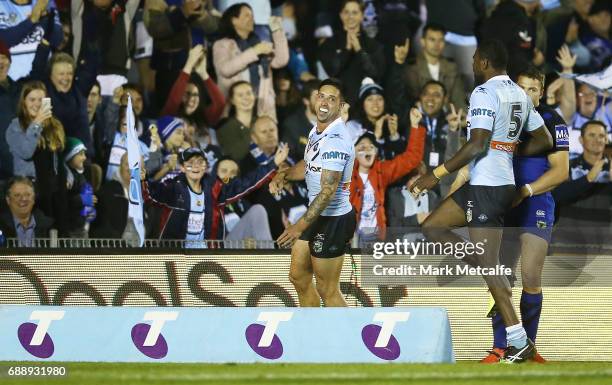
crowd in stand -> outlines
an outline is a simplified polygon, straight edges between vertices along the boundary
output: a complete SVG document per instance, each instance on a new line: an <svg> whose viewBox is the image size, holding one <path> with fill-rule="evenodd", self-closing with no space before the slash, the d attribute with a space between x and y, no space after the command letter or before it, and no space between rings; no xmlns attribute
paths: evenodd
<svg viewBox="0 0 612 385"><path fill-rule="evenodd" d="M543 103L557 109L570 130L570 179L554 191L562 225L612 229L612 178L611 165L612 103L606 91L572 80L569 75L599 72L610 66L612 54L610 31L612 2L605 0L315 0L16 0L0 2L0 228L4 237L17 238L24 246L56 229L60 237L137 240L138 234L128 212L130 172L127 160L127 100L131 97L143 166L146 238L183 239L189 247L204 247L203 239L274 240L306 211L308 200L304 183L289 184L279 195L272 195L266 186L275 170L302 160L307 137L316 120L314 103L321 78L336 77L343 83L348 109L343 117L354 140L357 154L351 185L351 200L358 217L358 237L368 240L411 234L448 193L452 181L416 198L406 189L416 178L450 158L466 139L467 99L475 85L471 63L479 38L497 38L504 42L512 56L507 71L512 76L529 64L547 73Z"/></svg>

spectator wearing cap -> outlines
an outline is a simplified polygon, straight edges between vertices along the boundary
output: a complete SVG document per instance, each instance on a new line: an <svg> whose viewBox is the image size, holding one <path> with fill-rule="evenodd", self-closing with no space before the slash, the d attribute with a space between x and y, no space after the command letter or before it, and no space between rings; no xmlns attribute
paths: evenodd
<svg viewBox="0 0 612 385"><path fill-rule="evenodd" d="M246 241L250 240L269 241L273 239L270 230L268 212L264 206L260 204L251 204L247 199L240 199L224 206L224 220L226 236L225 240L230 241ZM225 157L219 160L212 171L224 183L228 183L239 175L239 168L237 163L230 158ZM225 246L232 247L231 242Z"/></svg>
<svg viewBox="0 0 612 385"><path fill-rule="evenodd" d="M20 97L17 117L13 119L6 133L6 139L13 157L14 174L35 179L38 192L37 203L39 208L47 215L55 219L60 234L65 235L66 225L65 211L66 177L64 168L62 164L62 153L65 147L65 136L64 129L60 121L54 117L51 106L42 104L42 100L46 95L46 87L41 81L29 81L23 85Z"/></svg>
<svg viewBox="0 0 612 385"><path fill-rule="evenodd" d="M89 234L91 238L123 239L134 245L139 244L139 236L132 219L128 217L130 176L128 161L127 151L121 158L120 166L113 175L112 179L106 182L96 194L98 198L96 219L91 224ZM151 229L148 213L149 206L145 203L144 222L146 231L144 232L148 235Z"/></svg>
<svg viewBox="0 0 612 385"><path fill-rule="evenodd" d="M386 190L389 185L418 167L422 160L425 142L426 128L420 124L421 114L418 109L413 108L410 115L411 126L410 133L410 138L403 152L391 160L378 160L378 139L370 132L365 132L357 139L355 147L356 159L354 165L350 187L350 201L355 210L357 217L357 232L361 240L366 241L385 238L386 230L385 199Z"/></svg>
<svg viewBox="0 0 612 385"><path fill-rule="evenodd" d="M254 26L253 11L247 3L236 3L224 11L221 23L221 39L216 41L213 46L213 61L220 89L227 95L231 85L240 80L248 81L252 85L257 101L257 116L267 115L276 120L275 95L272 70L283 67L288 64L289 56L288 42L283 31L280 17L270 17L270 29L272 37L272 43L260 40L254 32Z"/></svg>
<svg viewBox="0 0 612 385"><path fill-rule="evenodd" d="M183 149L189 147L189 143L185 140L185 125L183 120L179 118L171 116L164 116L158 119L157 124L159 134L163 147L162 155L163 159L163 163L160 168L154 172L153 180L157 181L171 179L178 175L181 171L178 162L178 156Z"/></svg>
<svg viewBox="0 0 612 385"><path fill-rule="evenodd" d="M11 64L11 54L9 48L5 42L0 39L0 180L4 180L13 175L13 165L12 156L5 138L7 129L10 123L13 119L17 110L17 106L21 89L21 84L14 81L8 74Z"/></svg>
<svg viewBox="0 0 612 385"><path fill-rule="evenodd" d="M318 79L315 79L304 82L301 92L301 99L303 106L299 109L290 115L281 123L282 131L282 141L288 144L292 153L296 161L303 159L305 148L308 142L308 134L317 121L315 107L316 98L320 82Z"/></svg>
<svg viewBox="0 0 612 385"><path fill-rule="evenodd" d="M19 246L26 247L31 247L35 246L36 238L48 238L50 229L53 224L53 219L46 216L38 209L34 209L35 199L34 185L30 179L21 176L17 176L10 179L7 185L6 201L9 209L0 213L0 229L7 238L17 238Z"/></svg>
<svg viewBox="0 0 612 385"><path fill-rule="evenodd" d="M399 132L399 120L397 115L387 113L386 105L382 87L369 78L363 80L358 94L359 98L356 107L350 111L353 112L353 118L347 122L347 127L351 135L354 143L364 132L370 132L375 136L378 144L380 144L379 154L382 159L391 159L396 155L403 151L406 140Z"/></svg>
<svg viewBox="0 0 612 385"><path fill-rule="evenodd" d="M4 15L0 37L13 51L12 64L9 74L12 79L17 80L28 76L32 68L38 44L44 39L54 46L60 45L63 35L61 24L54 0L40 0L34 1L22 0L0 2L0 13Z"/></svg>
<svg viewBox="0 0 612 385"><path fill-rule="evenodd" d="M218 32L220 21L220 14L213 6L213 0L147 0L144 5L143 19L148 32L153 39L153 54L151 58L151 68L156 71L155 80L157 103L160 109L165 103L167 96L181 69L185 65L189 50L196 45L204 43L208 35L214 34Z"/></svg>
<svg viewBox="0 0 612 385"><path fill-rule="evenodd" d="M207 130L217 124L225 109L225 97L207 71L206 53L203 46L199 45L189 50L189 56L186 63L171 89L161 114L179 116L194 122L197 130Z"/></svg>
<svg viewBox="0 0 612 385"><path fill-rule="evenodd" d="M221 121L217 130L217 137L224 154L239 162L248 154L250 141L250 129L256 117L255 110L256 99L251 84L245 81L238 81L230 86L228 98L230 108L228 118Z"/></svg>
<svg viewBox="0 0 612 385"><path fill-rule="evenodd" d="M275 239L282 234L288 222L295 223L299 217L298 213L303 214L306 210L308 201L303 182L288 185L279 195L272 195L267 187L250 194L247 198L253 203L262 205L267 208L272 236ZM272 162L277 151L287 146L284 142L279 145L277 124L270 117L259 117L255 122L252 129L250 149L249 153L240 164L240 168L243 172L247 172L259 166ZM295 164L294 160L288 157L286 162L289 166Z"/></svg>
<svg viewBox="0 0 612 385"><path fill-rule="evenodd" d="M162 208L161 221L161 239L175 239L187 241L186 245L190 247L206 247L204 240L209 239L224 239L223 206L238 200L252 191L261 187L272 177L276 169L285 159L288 151L278 151L274 158L274 161L259 167L251 173L232 179L226 184L214 174L205 175L206 165L206 159L202 151L198 148L191 148L184 151L179 154L181 174L172 179L161 182L151 182L143 181L143 196L146 201Z"/></svg>
<svg viewBox="0 0 612 385"><path fill-rule="evenodd" d="M405 75L407 84L409 91L409 96L411 100L417 99L422 88L429 80L435 80L441 82L445 87L448 92L448 99L458 108L465 109L467 105L466 100L466 94L464 88L464 83L456 64L443 57L443 52L446 44L445 39L446 30L443 26L430 23L424 27L421 42L422 49L413 62L406 66Z"/></svg>
<svg viewBox="0 0 612 385"><path fill-rule="evenodd" d="M68 210L65 214L68 218L68 235L72 238L77 238L84 239L88 238L88 234L90 223L94 221L96 217L96 212L95 205L97 201L91 181L91 174L90 167L87 167L85 163L87 159L85 145L78 139L69 137L66 141L66 148L64 154L64 161L66 172L68 206Z"/></svg>
<svg viewBox="0 0 612 385"><path fill-rule="evenodd" d="M120 166L121 158L127 150L127 133L128 129L127 124L127 106L121 106L119 110L119 124L114 135L112 146L109 150L108 163L106 168L105 179L107 181L111 180L119 167ZM149 159L150 153L147 145L139 139L139 150L144 159L146 163Z"/></svg>
<svg viewBox="0 0 612 385"><path fill-rule="evenodd" d="M349 104L353 105L358 100L359 86L363 78L369 77L377 81L382 81L385 70L385 60L383 46L374 39L361 32L361 26L364 16L364 4L358 0L345 0L339 14L342 24L342 29L334 31L334 35L326 40L318 49L320 60L328 76L340 79L345 88L344 93Z"/></svg>

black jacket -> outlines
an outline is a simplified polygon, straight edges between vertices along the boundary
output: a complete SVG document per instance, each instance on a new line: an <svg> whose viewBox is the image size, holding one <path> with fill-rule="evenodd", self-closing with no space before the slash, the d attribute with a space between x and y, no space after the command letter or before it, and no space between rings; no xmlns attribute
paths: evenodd
<svg viewBox="0 0 612 385"><path fill-rule="evenodd" d="M49 238L49 231L54 223L53 219L46 216L38 209L34 209L32 212L36 223L34 231L35 234L35 238ZM8 210L6 210L0 214L0 229L2 231L6 238L16 238L17 234L12 213Z"/></svg>

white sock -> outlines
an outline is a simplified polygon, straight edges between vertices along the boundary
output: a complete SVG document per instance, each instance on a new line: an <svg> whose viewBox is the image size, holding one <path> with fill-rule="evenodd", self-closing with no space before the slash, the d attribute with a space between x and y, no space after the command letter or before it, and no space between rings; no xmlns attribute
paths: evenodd
<svg viewBox="0 0 612 385"><path fill-rule="evenodd" d="M506 328L507 338L507 342L508 346L513 346L519 349L525 347L527 344L527 334L521 323L507 327Z"/></svg>

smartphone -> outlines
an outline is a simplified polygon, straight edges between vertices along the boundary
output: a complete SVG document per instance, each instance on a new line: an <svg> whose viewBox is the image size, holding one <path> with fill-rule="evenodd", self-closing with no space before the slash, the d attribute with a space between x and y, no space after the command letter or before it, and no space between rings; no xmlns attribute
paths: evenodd
<svg viewBox="0 0 612 385"><path fill-rule="evenodd" d="M51 103L51 98L47 97L46 97L42 99L42 103L41 108L49 109L50 110L52 108Z"/></svg>

